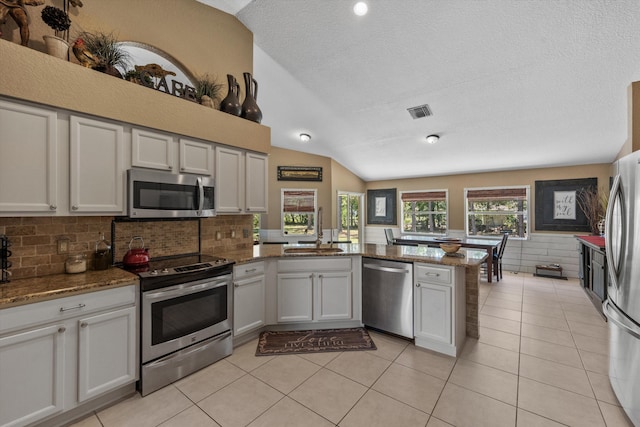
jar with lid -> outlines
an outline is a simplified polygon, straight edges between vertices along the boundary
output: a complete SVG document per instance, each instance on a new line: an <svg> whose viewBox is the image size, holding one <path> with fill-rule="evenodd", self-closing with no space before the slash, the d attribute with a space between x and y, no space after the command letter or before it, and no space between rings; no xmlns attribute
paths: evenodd
<svg viewBox="0 0 640 427"><path fill-rule="evenodd" d="M77 273L82 273L86 271L86 256L83 254L76 255L72 255L68 257L65 263L65 269L66 273L74 274Z"/></svg>
<svg viewBox="0 0 640 427"><path fill-rule="evenodd" d="M111 247L104 237L104 233L100 233L100 237L95 245L94 262L94 266L95 270L104 270L108 269L112 262Z"/></svg>

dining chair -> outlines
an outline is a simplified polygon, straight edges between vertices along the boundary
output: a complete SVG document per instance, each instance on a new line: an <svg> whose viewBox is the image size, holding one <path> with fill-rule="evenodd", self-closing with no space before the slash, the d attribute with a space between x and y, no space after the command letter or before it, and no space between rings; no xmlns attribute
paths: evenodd
<svg viewBox="0 0 640 427"><path fill-rule="evenodd" d="M502 259L508 238L509 234L504 232L502 240L497 249L497 253L493 255L493 270L496 276L496 280L499 281L502 277Z"/></svg>
<svg viewBox="0 0 640 427"><path fill-rule="evenodd" d="M394 243L394 238L392 229L388 228L385 228L384 230L386 239L388 245L393 245Z"/></svg>

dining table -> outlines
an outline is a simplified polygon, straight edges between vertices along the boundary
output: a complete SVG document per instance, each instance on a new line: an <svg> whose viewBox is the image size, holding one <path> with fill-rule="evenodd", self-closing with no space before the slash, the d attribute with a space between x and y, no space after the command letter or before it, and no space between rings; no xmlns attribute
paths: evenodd
<svg viewBox="0 0 640 427"><path fill-rule="evenodd" d="M494 255L497 254L497 249L502 239L482 238L472 238L468 237L457 239L448 238L444 237L440 238L431 236L409 235L404 235L393 239L393 243L397 245L423 245L435 247L439 247L440 243L450 242L451 243L460 243L461 247L485 250L488 254L487 263L487 282L492 283L493 267L493 263Z"/></svg>

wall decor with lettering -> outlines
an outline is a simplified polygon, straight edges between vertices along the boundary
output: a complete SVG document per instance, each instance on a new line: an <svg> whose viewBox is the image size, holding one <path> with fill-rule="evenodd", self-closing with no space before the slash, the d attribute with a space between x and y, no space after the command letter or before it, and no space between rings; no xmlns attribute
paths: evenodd
<svg viewBox="0 0 640 427"><path fill-rule="evenodd" d="M591 231L588 221L578 202L580 191L597 190L597 178L586 178L582 179L535 181L535 229L550 231L570 231L587 232Z"/></svg>

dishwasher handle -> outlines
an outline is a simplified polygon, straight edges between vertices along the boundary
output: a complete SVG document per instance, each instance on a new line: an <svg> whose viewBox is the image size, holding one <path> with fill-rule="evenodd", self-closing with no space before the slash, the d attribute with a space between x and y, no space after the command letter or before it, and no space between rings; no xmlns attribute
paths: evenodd
<svg viewBox="0 0 640 427"><path fill-rule="evenodd" d="M381 266L376 264L372 264L366 263L368 264L363 264L363 268L367 268L386 272L397 273L401 273L408 274L410 271L406 269L387 267Z"/></svg>

